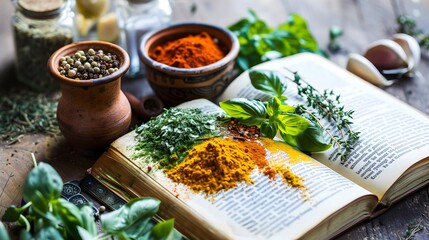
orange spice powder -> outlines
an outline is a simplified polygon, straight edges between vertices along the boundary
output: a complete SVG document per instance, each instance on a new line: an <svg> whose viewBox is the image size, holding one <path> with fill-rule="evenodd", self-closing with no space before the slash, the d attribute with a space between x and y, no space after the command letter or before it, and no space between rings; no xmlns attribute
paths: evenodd
<svg viewBox="0 0 429 240"><path fill-rule="evenodd" d="M220 48L209 34L205 32L200 33L195 35L191 35L175 40L167 42L157 47L148 54L152 59L170 66L180 68L193 68L202 67L218 61L224 57L225 55Z"/></svg>

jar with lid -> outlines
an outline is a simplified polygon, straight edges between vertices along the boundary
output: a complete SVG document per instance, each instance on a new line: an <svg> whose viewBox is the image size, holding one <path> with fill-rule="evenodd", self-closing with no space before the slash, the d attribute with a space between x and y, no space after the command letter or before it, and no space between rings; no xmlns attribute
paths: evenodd
<svg viewBox="0 0 429 240"><path fill-rule="evenodd" d="M42 92L58 89L59 84L54 82L51 78L47 69L47 62L51 54L61 47L72 42L73 42L73 13L71 9L69 0L16 0L14 3L16 11L12 18L12 26L14 34L16 68L17 80L27 86L34 90Z"/></svg>
<svg viewBox="0 0 429 240"><path fill-rule="evenodd" d="M118 15L120 20L119 25L121 29L121 38L120 45L127 50L130 55L131 64L127 76L131 78L140 77L143 75L143 69L140 63L138 52L139 44L144 34L152 29L161 27L170 23L171 22L172 10L169 0L117 0L118 8L117 6Z"/></svg>

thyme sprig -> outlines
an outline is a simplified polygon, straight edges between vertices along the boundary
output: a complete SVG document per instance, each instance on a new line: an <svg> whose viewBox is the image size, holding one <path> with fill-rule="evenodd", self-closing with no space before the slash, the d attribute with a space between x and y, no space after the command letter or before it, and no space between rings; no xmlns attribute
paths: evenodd
<svg viewBox="0 0 429 240"><path fill-rule="evenodd" d="M404 33L409 35L415 37L421 47L426 48L424 49L429 50L429 35L424 34L422 30L417 27L417 24L415 20L408 16L402 15L400 15L396 20L399 26L397 31L401 33Z"/></svg>
<svg viewBox="0 0 429 240"><path fill-rule="evenodd" d="M354 111L350 110L346 111L343 105L341 105L340 99L340 95L335 94L332 89L331 91L325 90L321 92L314 88L299 75L298 72L285 68L285 69L293 74L293 78L286 76L285 77L296 84L299 96L305 98L306 102L306 106L300 104L295 107L298 114L306 114L325 131L334 147L337 147L337 155L341 157L341 161L345 161L352 150L354 145L359 138L359 132L353 131L351 125L353 124L352 120ZM329 123L335 125L334 129L323 126L320 119L326 119ZM315 109L313 111L309 109L309 108Z"/></svg>

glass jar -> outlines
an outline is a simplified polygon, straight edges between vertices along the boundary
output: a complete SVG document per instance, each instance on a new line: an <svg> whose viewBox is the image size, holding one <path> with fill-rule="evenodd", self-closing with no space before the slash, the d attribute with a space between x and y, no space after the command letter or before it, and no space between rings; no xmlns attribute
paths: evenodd
<svg viewBox="0 0 429 240"><path fill-rule="evenodd" d="M37 91L43 92L58 89L59 84L54 82L51 78L47 69L47 62L52 53L61 47L72 42L73 42L73 14L68 0L18 0L14 2L16 11L12 18L12 26L14 34L14 38L16 55L16 72L18 81Z"/></svg>
<svg viewBox="0 0 429 240"><path fill-rule="evenodd" d="M143 75L143 71L138 54L139 44L144 34L152 29L161 27L171 22L172 10L169 0L118 0L118 5L117 9L120 21L119 23L121 30L121 40L120 45L129 53L131 64L127 76L131 78L141 77Z"/></svg>

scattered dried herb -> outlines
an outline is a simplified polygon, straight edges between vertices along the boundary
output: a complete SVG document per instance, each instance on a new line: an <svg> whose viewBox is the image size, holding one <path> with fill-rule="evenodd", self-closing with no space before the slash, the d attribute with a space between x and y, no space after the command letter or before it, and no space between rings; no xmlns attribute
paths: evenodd
<svg viewBox="0 0 429 240"><path fill-rule="evenodd" d="M182 162L191 147L205 139L220 135L220 130L217 119L218 114L208 114L199 109L185 108L173 108L165 110L161 115L151 119L149 122L140 126L135 130L137 134L137 143L134 148L135 152L132 158L135 160L142 160L148 164L156 164L155 166L159 168L168 169Z"/></svg>
<svg viewBox="0 0 429 240"><path fill-rule="evenodd" d="M33 134L37 133L48 134L56 134L59 130L57 123L56 116L57 101L55 99L47 97L46 95L32 92L27 90L12 90L0 96L0 138L8 144L12 144L20 140L21 137L25 134Z"/></svg>

